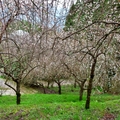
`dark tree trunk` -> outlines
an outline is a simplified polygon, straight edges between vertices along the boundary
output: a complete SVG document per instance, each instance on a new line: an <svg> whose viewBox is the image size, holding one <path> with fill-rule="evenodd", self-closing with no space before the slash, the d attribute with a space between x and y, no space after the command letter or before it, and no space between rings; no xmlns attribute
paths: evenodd
<svg viewBox="0 0 120 120"><path fill-rule="evenodd" d="M50 82L48 80L47 88L51 87L50 86Z"/></svg>
<svg viewBox="0 0 120 120"><path fill-rule="evenodd" d="M92 64L90 76L89 82L87 90L87 97L85 107L85 109L89 109L90 107L90 100L92 89L92 85L94 76L95 68L97 60L97 58L94 58L94 60Z"/></svg>
<svg viewBox="0 0 120 120"><path fill-rule="evenodd" d="M74 86L75 89L77 87L77 83L75 79Z"/></svg>
<svg viewBox="0 0 120 120"><path fill-rule="evenodd" d="M21 95L20 93L16 93L17 97L17 102L16 102L18 106L20 103L21 97L20 99Z"/></svg>
<svg viewBox="0 0 120 120"><path fill-rule="evenodd" d="M16 95L17 99L16 100L16 104L19 105L21 101L20 86L20 82L16 82Z"/></svg>
<svg viewBox="0 0 120 120"><path fill-rule="evenodd" d="M58 86L58 93L61 94L61 83L59 81Z"/></svg>

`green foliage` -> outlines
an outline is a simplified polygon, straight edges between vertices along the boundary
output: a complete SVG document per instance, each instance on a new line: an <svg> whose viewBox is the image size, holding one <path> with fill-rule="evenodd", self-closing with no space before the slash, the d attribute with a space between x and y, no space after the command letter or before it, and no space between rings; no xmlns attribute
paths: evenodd
<svg viewBox="0 0 120 120"><path fill-rule="evenodd" d="M94 22L105 21L109 19L110 20L118 21L119 20L120 4L118 1L119 0L105 0L101 1L99 0L94 0L93 4L92 2L87 4L81 3L83 2L78 2L78 1L74 4L72 5L66 18L66 20L64 30L66 31L71 30L72 27L73 29L74 30L84 27L83 26L88 24L89 23Z"/></svg>
<svg viewBox="0 0 120 120"><path fill-rule="evenodd" d="M30 32L31 28L31 23L25 20L21 20L23 21L14 21L9 25L8 30L10 32L12 32L16 30L22 30L28 32Z"/></svg>
<svg viewBox="0 0 120 120"><path fill-rule="evenodd" d="M5 79L6 79L6 76L5 75L1 75L0 78Z"/></svg>
<svg viewBox="0 0 120 120"><path fill-rule="evenodd" d="M11 64L11 68L12 74L13 74L15 78L17 78L19 73L20 73L21 69L21 66L19 62L17 61L16 61Z"/></svg>
<svg viewBox="0 0 120 120"><path fill-rule="evenodd" d="M74 27L75 23L76 23L75 20L76 16L78 15L77 8L77 3L72 5L66 18L65 26L64 30L67 31L72 27Z"/></svg>
<svg viewBox="0 0 120 120"><path fill-rule="evenodd" d="M115 68L108 68L107 75L108 73L108 78L114 77L116 73L117 72L113 69Z"/></svg>
<svg viewBox="0 0 120 120"><path fill-rule="evenodd" d="M21 57L21 56L17 58L15 58L15 57L10 55L9 57L3 57L4 59L4 64L1 64L1 68L5 68L7 73L11 74L15 79L16 79L20 78L22 74L21 74L26 68L27 70L27 62L29 59L29 55L27 54L25 55ZM4 78L8 78L11 79L9 78L10 76L6 74L5 76L4 74Z"/></svg>
<svg viewBox="0 0 120 120"><path fill-rule="evenodd" d="M35 30L36 32L41 31L41 27L39 25L35 24L34 25L28 21L26 20L22 20L20 21L15 21L11 23L8 29L9 32L12 32L16 30L21 30L25 31L29 33L31 33L31 31Z"/></svg>
<svg viewBox="0 0 120 120"><path fill-rule="evenodd" d="M100 4L100 5L93 13L93 22L98 21L104 20L107 16L108 18L108 15L111 10L110 11L111 8L109 2L109 0L105 0L104 2Z"/></svg>
<svg viewBox="0 0 120 120"><path fill-rule="evenodd" d="M21 61L13 60L12 63L11 60L8 59L5 61L5 65L6 65L6 72L9 73L14 76L14 78L18 78L19 75L24 68L24 66L23 66L24 62ZM4 75L4 78L6 78L8 76ZM9 77L9 76L8 77Z"/></svg>

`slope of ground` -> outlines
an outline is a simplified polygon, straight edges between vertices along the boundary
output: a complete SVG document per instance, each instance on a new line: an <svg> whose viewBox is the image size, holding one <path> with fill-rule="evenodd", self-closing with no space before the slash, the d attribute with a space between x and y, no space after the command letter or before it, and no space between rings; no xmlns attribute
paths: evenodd
<svg viewBox="0 0 120 120"><path fill-rule="evenodd" d="M63 93L62 95L52 94L36 94L22 95L21 98L21 105L17 106L15 103L16 101L16 97L14 96L4 96L0 98L0 119L3 120L108 120L107 117L111 117L109 120L120 120L120 95L115 95L103 94L97 95L99 94L92 95L91 100L91 107L88 111L84 109L86 96L84 94L83 101L79 101L78 91L76 92L71 92L71 94L67 93L64 92L64 88L65 90L68 89L64 87L63 89L62 87ZM76 89L79 90L79 88Z"/></svg>

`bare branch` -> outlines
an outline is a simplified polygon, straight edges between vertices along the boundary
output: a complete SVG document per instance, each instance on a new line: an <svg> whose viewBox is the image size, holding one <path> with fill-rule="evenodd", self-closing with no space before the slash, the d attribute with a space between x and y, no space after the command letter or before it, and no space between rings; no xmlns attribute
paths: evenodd
<svg viewBox="0 0 120 120"><path fill-rule="evenodd" d="M12 89L16 92L17 92L16 89L6 82L8 82L8 80L6 78L5 85L6 85Z"/></svg>

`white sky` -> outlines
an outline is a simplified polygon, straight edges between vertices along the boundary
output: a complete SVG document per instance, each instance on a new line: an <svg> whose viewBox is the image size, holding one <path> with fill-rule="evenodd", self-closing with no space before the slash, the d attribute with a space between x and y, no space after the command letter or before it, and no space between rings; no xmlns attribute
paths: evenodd
<svg viewBox="0 0 120 120"><path fill-rule="evenodd" d="M62 8L64 4L66 7L69 7L71 4L76 3L77 0L58 0L59 2L59 7Z"/></svg>

